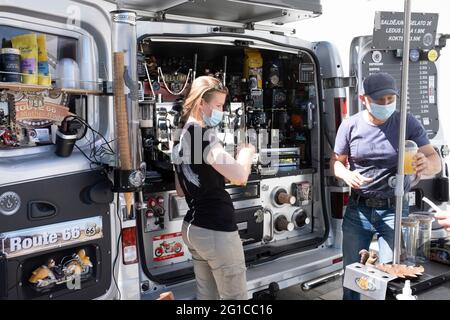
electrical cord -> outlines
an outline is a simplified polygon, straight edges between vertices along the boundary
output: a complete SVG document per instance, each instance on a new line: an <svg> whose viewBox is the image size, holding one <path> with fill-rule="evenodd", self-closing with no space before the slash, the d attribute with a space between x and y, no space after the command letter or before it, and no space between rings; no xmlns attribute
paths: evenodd
<svg viewBox="0 0 450 320"><path fill-rule="evenodd" d="M120 242L122 238L122 220L120 216L120 211L119 194L117 194L117 199L116 204L117 202L116 213L120 227L120 231L116 247L116 254L115 258L113 262L113 271L112 273L114 282L119 294L119 300L121 300L122 295L115 276L115 270L117 262L119 255L119 250Z"/></svg>
<svg viewBox="0 0 450 320"><path fill-rule="evenodd" d="M146 61L144 61L144 66L148 80L150 89L151 89L152 95L154 100L156 100L156 94L155 94L152 82L150 76L147 65Z"/></svg>
<svg viewBox="0 0 450 320"><path fill-rule="evenodd" d="M104 164L98 159L108 155L116 155L110 143L114 141L114 140L109 141L98 131L91 126L87 121L80 117L76 115L71 115L64 118L63 123L67 125L67 120L72 119L81 123L84 127L83 133L77 138L77 142L78 141L85 137L90 147L90 155L86 154L79 146L75 144L75 146L81 153L90 163L92 170L94 166L101 166ZM98 135L100 138L100 140L104 141L100 146L96 146L96 142L98 139ZM86 137L88 130L90 130L92 135L92 140Z"/></svg>
<svg viewBox="0 0 450 320"><path fill-rule="evenodd" d="M101 137L101 138L104 142L101 146L107 145L108 146L108 150L112 155L116 153L114 151L113 149L110 144L110 143L114 141L114 140L109 141L98 131L90 126L84 119L77 116L76 115L76 119L83 123L87 128ZM98 140L94 138L92 143L95 143L96 140ZM96 136L94 135L93 135L94 137Z"/></svg>
<svg viewBox="0 0 450 320"><path fill-rule="evenodd" d="M182 94L186 88L188 84L191 73L192 73L192 69L189 69L188 76L187 74L186 80L182 88L178 93L171 91L165 80L165 78L162 70L159 66L157 70L161 77L161 79L167 91L171 94L177 96Z"/></svg>

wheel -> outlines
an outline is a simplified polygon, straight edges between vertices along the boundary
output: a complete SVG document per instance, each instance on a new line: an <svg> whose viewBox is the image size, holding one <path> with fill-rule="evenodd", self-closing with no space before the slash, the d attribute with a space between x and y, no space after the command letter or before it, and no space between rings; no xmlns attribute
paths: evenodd
<svg viewBox="0 0 450 320"><path fill-rule="evenodd" d="M161 257L163 253L163 250L161 248L157 248L156 250L155 248L155 256L157 257Z"/></svg>

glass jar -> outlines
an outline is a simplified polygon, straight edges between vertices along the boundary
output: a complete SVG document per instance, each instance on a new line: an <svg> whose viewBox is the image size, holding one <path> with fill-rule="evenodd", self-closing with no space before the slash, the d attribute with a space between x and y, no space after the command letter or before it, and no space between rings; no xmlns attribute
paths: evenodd
<svg viewBox="0 0 450 320"><path fill-rule="evenodd" d="M401 242L401 260L413 264L415 264L416 259L415 255L417 250L417 233L419 221L412 217L402 217L401 226L402 235L401 236L402 241Z"/></svg>
<svg viewBox="0 0 450 320"><path fill-rule="evenodd" d="M417 238L416 251L416 262L423 263L429 260L430 254L430 248L431 234L433 218L431 215L422 213L420 214L410 214L409 217L415 218L418 222Z"/></svg>

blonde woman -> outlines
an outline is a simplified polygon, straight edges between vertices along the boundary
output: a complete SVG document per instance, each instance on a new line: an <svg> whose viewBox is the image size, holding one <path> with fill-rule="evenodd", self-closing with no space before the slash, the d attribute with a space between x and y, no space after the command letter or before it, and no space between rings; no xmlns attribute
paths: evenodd
<svg viewBox="0 0 450 320"><path fill-rule="evenodd" d="M236 159L226 152L216 135L215 127L220 124L223 118L223 108L228 91L219 80L212 77L204 76L195 79L184 105L181 120L183 128L180 134L179 143L173 148L173 159L175 166L175 181L178 195L185 196L189 209L184 220L182 230L183 239L192 255L197 286L197 299L202 300L242 300L247 299L246 270L243 249L234 215L234 209L230 196L225 190L225 179L237 184L245 184L250 173L252 159L255 149L252 145L241 146Z"/></svg>

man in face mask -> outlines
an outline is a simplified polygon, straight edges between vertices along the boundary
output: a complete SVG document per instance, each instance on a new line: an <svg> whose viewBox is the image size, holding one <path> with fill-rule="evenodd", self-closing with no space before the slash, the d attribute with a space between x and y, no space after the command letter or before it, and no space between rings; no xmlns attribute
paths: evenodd
<svg viewBox="0 0 450 320"><path fill-rule="evenodd" d="M393 115L396 110L396 99L398 95L396 88L395 79L386 73L377 73L367 78L364 82L364 88L365 94L359 97L367 110L366 114L371 122L376 125L381 125L389 119Z"/></svg>
<svg viewBox="0 0 450 320"><path fill-rule="evenodd" d="M380 263L388 263L392 261L392 256L394 240L395 195L393 187L389 185L389 179L397 174L398 142L400 122L400 114L396 109L397 90L394 78L387 73L377 73L366 78L364 82L364 95L359 97L366 109L345 120L338 129L333 156L330 163L336 177L343 180L351 189L351 197L345 213L342 229L343 233L343 252L344 266L360 261L359 252L363 249L368 249L375 233L378 237L379 250L378 254ZM420 149L414 157L413 165L418 176L433 176L441 171L441 162L439 156L429 142L426 131L418 120L413 115L407 114L406 139L414 141ZM359 294L344 287L344 299L360 299ZM412 176L405 176L405 196L410 189ZM408 202L403 203L403 215L407 215L409 211Z"/></svg>

